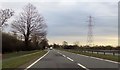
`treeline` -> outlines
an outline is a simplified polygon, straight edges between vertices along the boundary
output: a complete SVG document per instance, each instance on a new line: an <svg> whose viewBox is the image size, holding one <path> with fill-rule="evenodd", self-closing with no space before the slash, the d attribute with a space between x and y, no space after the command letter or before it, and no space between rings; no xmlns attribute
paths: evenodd
<svg viewBox="0 0 120 70"><path fill-rule="evenodd" d="M85 46L71 45L67 45L69 44L65 45L64 44L62 45L54 44L52 45L48 45L51 47L55 48L68 49L73 49L86 50L120 50L120 46L118 46L114 47L109 45L107 46L98 46L100 45L93 46L91 47L87 45Z"/></svg>
<svg viewBox="0 0 120 70"><path fill-rule="evenodd" d="M38 44L31 42L29 42L29 46L27 47L25 46L24 41L18 39L13 35L6 33L2 33L2 53L10 52L14 52L25 51L36 50L40 50L41 48L41 50L45 49L45 48L48 44L47 45L47 41L44 40L40 43L36 43Z"/></svg>

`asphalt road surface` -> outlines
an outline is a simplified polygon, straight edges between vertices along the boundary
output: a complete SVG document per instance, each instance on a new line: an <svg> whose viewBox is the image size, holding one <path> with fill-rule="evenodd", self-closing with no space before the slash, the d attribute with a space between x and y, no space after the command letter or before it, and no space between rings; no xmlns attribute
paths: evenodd
<svg viewBox="0 0 120 70"><path fill-rule="evenodd" d="M119 66L117 62L106 61L106 60L94 58L92 57L80 55L68 52L57 50L50 50L45 56L34 64L29 67L28 69L38 68L39 69L52 68L56 70L63 68L62 69L68 70L67 68L76 70L119 70L118 66L119 68Z"/></svg>

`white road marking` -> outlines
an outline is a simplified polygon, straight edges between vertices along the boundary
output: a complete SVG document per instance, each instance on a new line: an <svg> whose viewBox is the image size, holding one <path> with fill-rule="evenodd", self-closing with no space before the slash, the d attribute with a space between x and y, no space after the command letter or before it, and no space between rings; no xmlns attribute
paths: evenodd
<svg viewBox="0 0 120 70"><path fill-rule="evenodd" d="M49 53L49 50L47 53L38 59L30 65L25 69L23 70L26 70L33 66L35 64L39 61Z"/></svg>
<svg viewBox="0 0 120 70"><path fill-rule="evenodd" d="M63 57L66 57L64 54Z"/></svg>
<svg viewBox="0 0 120 70"><path fill-rule="evenodd" d="M80 54L77 54L77 55L86 57L95 59L105 61L113 63L120 64L120 62L118 62L110 60L100 58L89 56L84 55ZM71 52L70 51L70 53L71 53ZM75 54L75 53L74 52L74 54Z"/></svg>
<svg viewBox="0 0 120 70"><path fill-rule="evenodd" d="M91 58L101 60L105 60L103 59L93 57L89 57Z"/></svg>
<svg viewBox="0 0 120 70"><path fill-rule="evenodd" d="M103 59L94 57L90 57L92 58L100 60L103 60L109 62L120 64L119 62L111 61L112 60Z"/></svg>
<svg viewBox="0 0 120 70"><path fill-rule="evenodd" d="M70 60L70 61L74 61L74 60L68 57L66 58Z"/></svg>
<svg viewBox="0 0 120 70"><path fill-rule="evenodd" d="M74 61L74 60L68 57L66 58L70 60L70 61ZM64 57L66 57L66 56L59 52L58 53L60 54Z"/></svg>
<svg viewBox="0 0 120 70"><path fill-rule="evenodd" d="M77 63L77 65L87 70L89 70L89 69L82 65L83 64ZM68 57L66 58L70 60L70 61L74 61L74 60ZM67 56L61 53L58 54L60 54L64 57L65 57ZM73 52L73 54L74 54L74 53Z"/></svg>
<svg viewBox="0 0 120 70"><path fill-rule="evenodd" d="M89 70L89 69L82 65L83 64L77 63L77 65L87 70Z"/></svg>
<svg viewBox="0 0 120 70"><path fill-rule="evenodd" d="M95 57L83 55L79 55L82 56L87 57L99 60L105 61L113 63L120 64L120 63L115 61L104 59Z"/></svg>

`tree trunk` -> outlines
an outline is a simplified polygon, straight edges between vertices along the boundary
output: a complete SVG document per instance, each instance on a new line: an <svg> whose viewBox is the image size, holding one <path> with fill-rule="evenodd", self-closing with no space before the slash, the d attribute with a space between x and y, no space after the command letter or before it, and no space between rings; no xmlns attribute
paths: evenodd
<svg viewBox="0 0 120 70"><path fill-rule="evenodd" d="M29 50L29 38L27 37L26 36L24 41L25 43L25 49L23 50Z"/></svg>

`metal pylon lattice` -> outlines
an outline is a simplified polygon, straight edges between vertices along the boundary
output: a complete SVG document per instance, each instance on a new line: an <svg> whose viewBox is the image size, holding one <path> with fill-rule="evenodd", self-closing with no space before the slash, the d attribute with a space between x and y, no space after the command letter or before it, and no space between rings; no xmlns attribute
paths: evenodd
<svg viewBox="0 0 120 70"><path fill-rule="evenodd" d="M87 41L87 45L92 46L93 46L93 27L92 18L93 17L89 16L89 20L88 23L89 21L88 28L88 32Z"/></svg>

